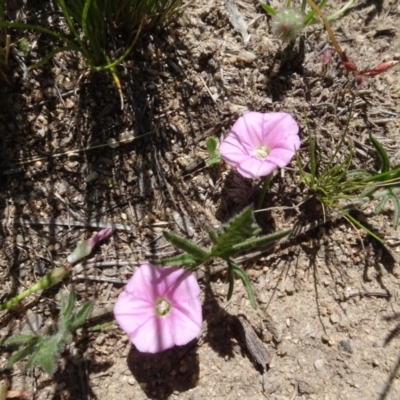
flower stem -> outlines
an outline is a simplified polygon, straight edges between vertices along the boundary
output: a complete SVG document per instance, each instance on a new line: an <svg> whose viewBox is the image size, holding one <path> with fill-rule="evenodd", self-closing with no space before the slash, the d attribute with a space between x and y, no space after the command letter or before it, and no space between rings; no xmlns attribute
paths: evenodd
<svg viewBox="0 0 400 400"><path fill-rule="evenodd" d="M266 176L263 184L262 191L257 203L256 209L260 209L262 205L266 193L269 187L272 177L272 173Z"/></svg>
<svg viewBox="0 0 400 400"><path fill-rule="evenodd" d="M11 308L17 304L22 300L28 296L39 290L49 288L60 282L69 273L69 269L63 267L59 267L54 269L46 275L35 284L23 292L14 297L7 302L0 305L0 312Z"/></svg>

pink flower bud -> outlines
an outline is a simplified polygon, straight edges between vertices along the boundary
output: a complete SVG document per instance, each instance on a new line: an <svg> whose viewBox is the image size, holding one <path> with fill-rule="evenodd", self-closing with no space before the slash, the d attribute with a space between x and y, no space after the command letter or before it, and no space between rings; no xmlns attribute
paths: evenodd
<svg viewBox="0 0 400 400"><path fill-rule="evenodd" d="M332 53L330 48L329 48L325 50L322 57L322 64L324 65L328 65L331 61L332 57Z"/></svg>
<svg viewBox="0 0 400 400"><path fill-rule="evenodd" d="M376 67L370 70L364 72L365 77L366 76L371 76L369 77L375 76L382 73L398 64L400 62L398 61L389 61L387 62L383 62L381 63Z"/></svg>
<svg viewBox="0 0 400 400"><path fill-rule="evenodd" d="M343 65L347 71L354 72L356 72L358 69L356 65L352 62L348 61L344 61L343 64Z"/></svg>

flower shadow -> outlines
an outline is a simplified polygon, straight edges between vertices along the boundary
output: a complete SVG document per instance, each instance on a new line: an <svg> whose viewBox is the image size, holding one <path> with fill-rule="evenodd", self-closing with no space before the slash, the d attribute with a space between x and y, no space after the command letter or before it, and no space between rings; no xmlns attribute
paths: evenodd
<svg viewBox="0 0 400 400"><path fill-rule="evenodd" d="M167 399L174 391L184 392L196 386L199 376L199 367L196 349L197 340L193 340L186 345L182 346L178 346L160 353L152 354L139 352L132 346L127 359L128 368L135 378L148 398L155 399Z"/></svg>

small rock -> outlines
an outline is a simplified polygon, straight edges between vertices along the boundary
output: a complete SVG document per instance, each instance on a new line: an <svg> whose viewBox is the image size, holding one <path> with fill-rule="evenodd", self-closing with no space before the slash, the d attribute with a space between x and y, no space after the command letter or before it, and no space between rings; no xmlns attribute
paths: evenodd
<svg viewBox="0 0 400 400"><path fill-rule="evenodd" d="M330 316L330 322L333 324L335 324L339 322L340 320L340 316L338 314L334 313Z"/></svg>
<svg viewBox="0 0 400 400"><path fill-rule="evenodd" d="M293 283L291 282L287 282L285 286L285 290L288 295L292 295L295 291L295 288Z"/></svg>
<svg viewBox="0 0 400 400"><path fill-rule="evenodd" d="M133 385L131 386L135 385L136 381L133 377L129 377L131 378L128 378L127 382L129 383L127 384ZM142 384L140 385L144 385L146 384Z"/></svg>
<svg viewBox="0 0 400 400"><path fill-rule="evenodd" d="M348 353L351 354L353 353L353 350L351 345L349 341L345 340L340 340L338 343L341 348Z"/></svg>
<svg viewBox="0 0 400 400"><path fill-rule="evenodd" d="M103 334L99 334L95 340L95 343L98 345L102 345L104 343L105 339L105 335Z"/></svg>
<svg viewBox="0 0 400 400"><path fill-rule="evenodd" d="M302 380L301 379L298 383L298 390L299 394L304 395L302 394L309 395L314 394L315 392L314 388L307 382Z"/></svg>
<svg viewBox="0 0 400 400"><path fill-rule="evenodd" d="M329 343L330 339L328 335L324 334L322 334L321 339L322 342L326 344Z"/></svg>
<svg viewBox="0 0 400 400"><path fill-rule="evenodd" d="M255 54L248 51L242 49L239 53L237 57L238 60L243 61L249 63L253 62L257 57Z"/></svg>
<svg viewBox="0 0 400 400"><path fill-rule="evenodd" d="M99 176L99 174L95 171L93 171L93 172L86 176L85 178L85 182L88 183L89 183L96 180Z"/></svg>
<svg viewBox="0 0 400 400"><path fill-rule="evenodd" d="M325 365L325 363L324 359L319 359L315 361L314 365L315 369L319 370L319 371L323 369Z"/></svg>

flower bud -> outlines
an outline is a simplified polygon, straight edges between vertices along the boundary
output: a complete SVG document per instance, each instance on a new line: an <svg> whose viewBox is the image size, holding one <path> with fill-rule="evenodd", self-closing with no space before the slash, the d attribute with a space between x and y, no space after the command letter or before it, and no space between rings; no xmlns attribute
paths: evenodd
<svg viewBox="0 0 400 400"><path fill-rule="evenodd" d="M381 63L376 67L370 70L364 72L364 75L372 77L382 73L391 68L399 63L399 61L390 61L386 62L383 62Z"/></svg>
<svg viewBox="0 0 400 400"><path fill-rule="evenodd" d="M330 48L329 48L325 50L322 57L322 64L324 65L328 65L331 61L332 57L332 53Z"/></svg>
<svg viewBox="0 0 400 400"><path fill-rule="evenodd" d="M291 8L286 8L276 14L272 19L272 27L273 35L278 38L284 41L290 41L295 39L300 33L304 26L304 16L299 12Z"/></svg>

